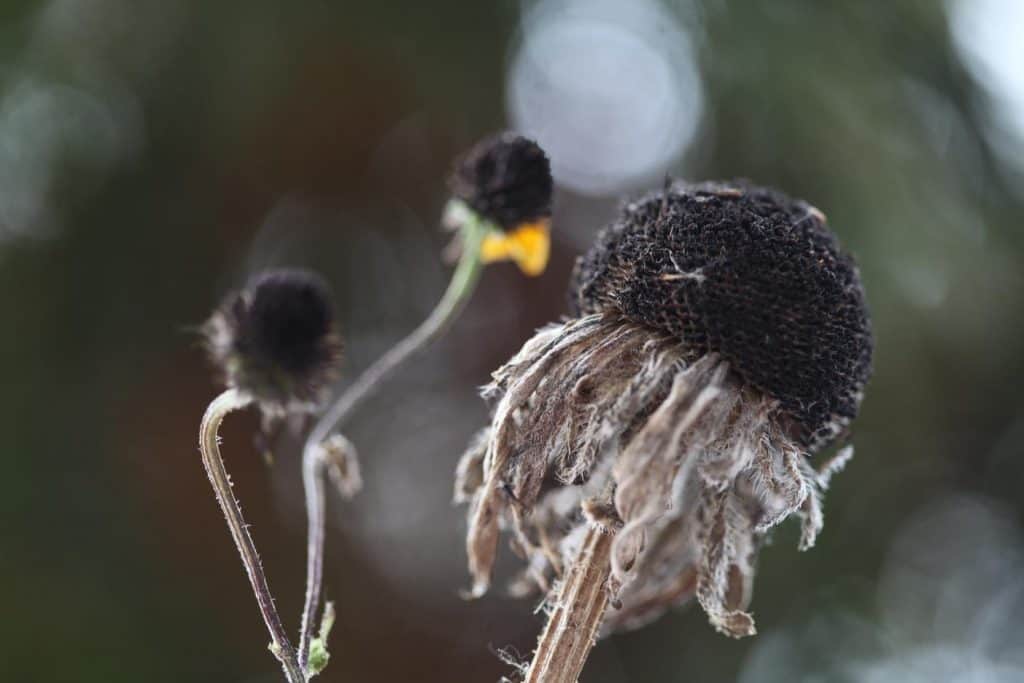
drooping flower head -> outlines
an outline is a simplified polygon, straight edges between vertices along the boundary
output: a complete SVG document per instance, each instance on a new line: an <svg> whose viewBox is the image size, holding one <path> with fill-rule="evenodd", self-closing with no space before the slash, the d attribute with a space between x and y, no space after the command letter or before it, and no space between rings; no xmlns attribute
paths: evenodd
<svg viewBox="0 0 1024 683"><path fill-rule="evenodd" d="M806 447L813 449L830 441L855 417L871 364L871 335L859 273L850 257L841 252L820 211L775 191L739 183L725 184L708 183L657 195L628 206L620 223L602 233L595 247L576 265L570 303L578 314L610 312L671 335L695 353L717 352L745 382L776 400Z"/></svg>
<svg viewBox="0 0 1024 683"><path fill-rule="evenodd" d="M696 595L716 628L735 637L754 633L753 619L747 612L758 548L770 528L794 513L803 519L801 548L810 548L822 524L820 497L831 475L852 453L847 449L816 471L809 457L835 439L855 417L871 367L872 338L858 271L827 228L821 211L772 190L734 183L674 184L625 206L620 219L601 233L594 248L578 261L569 295L575 317L540 330L507 365L497 371L487 391L496 401L492 422L459 464L456 498L472 502L467 547L477 595L487 589L500 528L513 530L513 546L528 562L519 587L547 589L573 557L595 509L610 510L602 524L615 531L612 564L617 606L605 616L605 630L638 626Z"/></svg>
<svg viewBox="0 0 1024 683"><path fill-rule="evenodd" d="M548 157L536 142L510 132L503 132L483 139L466 152L457 163L449 181L453 202L447 211L449 222L460 223L463 212L470 211L491 225L491 229L481 245L481 258L486 263L511 259L528 275L540 275L546 266L550 248L549 237L553 183Z"/></svg>
<svg viewBox="0 0 1024 683"><path fill-rule="evenodd" d="M207 349L211 359L223 372L225 383L253 396L265 412L272 414L313 409L336 373L342 345L335 329L329 292L326 283L318 276L308 271L296 269L267 270L253 277L243 289L229 295L204 326Z"/></svg>

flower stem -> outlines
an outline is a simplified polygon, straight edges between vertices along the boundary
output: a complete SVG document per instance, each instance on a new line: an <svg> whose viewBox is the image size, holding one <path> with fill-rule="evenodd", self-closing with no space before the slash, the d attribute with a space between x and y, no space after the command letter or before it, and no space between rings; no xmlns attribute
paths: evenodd
<svg viewBox="0 0 1024 683"><path fill-rule="evenodd" d="M576 683L594 643L609 601L609 580L611 572L611 551L614 533L591 523L576 558L560 586L557 601L540 638L531 663L525 674L524 683Z"/></svg>
<svg viewBox="0 0 1024 683"><path fill-rule="evenodd" d="M231 412L245 407L251 403L252 399L234 389L228 389L212 401L206 411L201 424L199 438L203 462L216 496L242 560L257 600L259 608L272 640L270 650L281 663L288 683L302 683L306 680L299 665L298 657L286 634L269 589L268 583L252 539L243 518L238 501L234 495L229 477L220 454L218 430L225 416Z"/></svg>
<svg viewBox="0 0 1024 683"><path fill-rule="evenodd" d="M440 336L461 312L475 288L483 265L480 256L480 246L489 228L485 222L470 214L462 226L462 255L446 291L441 300L426 320L376 361L330 406L313 427L305 443L303 455L303 481L305 489L308 527L307 572L306 595L302 618L299 652L299 660L305 668L308 659L309 648L322 589L323 552L325 519L324 482L325 467L321 452L321 445L361 402L406 360Z"/></svg>
<svg viewBox="0 0 1024 683"><path fill-rule="evenodd" d="M363 400L393 371L412 355L436 339L460 313L475 288L481 271L480 246L488 228L482 220L474 217L468 217L462 229L463 240L461 257L447 289L441 300L424 322L370 366L329 408L319 419L307 438L307 444L316 444L325 440L347 417L354 408Z"/></svg>
<svg viewBox="0 0 1024 683"><path fill-rule="evenodd" d="M303 668L307 667L313 626L322 591L323 555L326 516L324 486L325 464L320 452L320 443L308 444L304 450L302 471L307 513L307 565L306 590L300 631L299 660Z"/></svg>

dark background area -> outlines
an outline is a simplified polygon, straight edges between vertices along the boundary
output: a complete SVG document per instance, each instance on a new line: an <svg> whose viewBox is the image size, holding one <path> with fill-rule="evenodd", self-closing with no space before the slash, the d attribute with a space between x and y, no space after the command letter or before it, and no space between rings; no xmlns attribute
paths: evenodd
<svg viewBox="0 0 1024 683"><path fill-rule="evenodd" d="M1024 9L1012 0L841 2L455 2L333 3L55 0L0 4L0 386L3 474L0 478L0 679L7 681L276 681L279 677L258 612L200 464L195 438L203 409L218 390L194 332L221 296L263 266L314 267L332 282L348 348L343 384L422 319L440 296L450 271L439 256L448 238L438 227L451 159L482 134L510 126L538 136L553 157L557 182L553 259L545 275L528 281L509 263L488 267L468 310L445 338L400 372L346 426L362 457L366 488L351 504L331 497L325 589L340 611L324 681L494 681L505 670L493 650L510 645L527 654L542 623L532 605L496 594L465 603L464 512L450 505L451 475L461 450L487 413L475 389L541 325L562 315L568 271L624 196L658 185L666 172L693 180L740 176L775 185L818 206L861 265L877 334L876 371L854 431L857 455L827 496L825 533L811 553L796 553L796 529L787 524L762 554L753 605L761 635L741 642L716 635L696 607L599 644L582 678L588 682L1024 681L1024 544L1021 526L1024 332ZM283 615L294 634L302 601L305 526L296 443L284 438L269 469L251 443L258 419L252 412L228 418L223 451Z"/></svg>

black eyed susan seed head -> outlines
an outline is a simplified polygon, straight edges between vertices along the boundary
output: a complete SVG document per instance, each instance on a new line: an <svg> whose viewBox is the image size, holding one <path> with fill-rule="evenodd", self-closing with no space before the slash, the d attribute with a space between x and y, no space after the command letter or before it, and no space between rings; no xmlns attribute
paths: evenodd
<svg viewBox="0 0 1024 683"><path fill-rule="evenodd" d="M841 251L821 211L776 191L739 182L674 185L626 206L619 220L601 233L595 246L577 264L570 293L571 304L580 314L613 311L633 321L672 335L695 352L718 352L746 382L778 401L782 410L793 420L800 441L812 450L832 440L855 416L871 368L872 336L859 274L853 260Z"/></svg>
<svg viewBox="0 0 1024 683"><path fill-rule="evenodd" d="M506 230L548 219L551 213L553 183L548 157L536 142L509 132L504 132L487 137L475 145L458 161L449 182L452 194L485 219Z"/></svg>
<svg viewBox="0 0 1024 683"><path fill-rule="evenodd" d="M574 315L539 330L507 364L497 370L484 394L495 401L491 422L465 454L457 472L456 499L470 503L467 549L474 596L488 589L501 530L512 530L514 548L528 560L517 589L547 591L553 607L560 595L551 589L578 555L583 535L595 524L611 535L612 607L603 618L605 632L638 627L695 597L718 630L735 638L755 634L750 604L758 552L770 530L791 516L801 520L800 549L811 549L823 525L823 495L832 477L853 455L849 445L815 469L809 457L853 420L870 370L872 339L859 273L826 227L822 212L777 192L736 182L669 186L627 206L619 220L600 234L594 248L578 261L570 292Z"/></svg>
<svg viewBox="0 0 1024 683"><path fill-rule="evenodd" d="M262 272L251 279L244 289L229 295L204 326L207 348L212 361L223 371L226 384L252 395L266 412L277 413L313 408L335 374L340 358L341 344L335 329L329 291L324 281L312 272L296 269L282 269Z"/></svg>

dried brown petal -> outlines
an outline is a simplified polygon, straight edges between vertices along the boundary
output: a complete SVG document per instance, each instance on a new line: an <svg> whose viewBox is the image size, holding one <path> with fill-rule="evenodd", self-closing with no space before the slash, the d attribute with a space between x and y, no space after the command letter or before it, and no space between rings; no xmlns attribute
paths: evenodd
<svg viewBox="0 0 1024 683"><path fill-rule="evenodd" d="M342 498L349 499L361 490L363 485L357 452L353 444L341 434L334 434L321 444L320 456L324 462L329 476Z"/></svg>
<svg viewBox="0 0 1024 683"><path fill-rule="evenodd" d="M768 529L794 513L803 518L802 548L810 546L822 523L820 496L832 468L815 473L804 452L788 434L779 404L743 382L718 354L693 355L675 339L614 315L597 314L540 329L511 361L496 372L486 394L496 400L493 420L460 461L456 497L471 501L467 543L474 596L487 591L501 529L510 529L514 549L526 562L515 593L547 592L550 599L588 528L596 524L616 531L609 558L616 592L605 617L604 632L637 627L696 596L717 629L736 637L754 633L753 620L748 613L757 552Z"/></svg>

